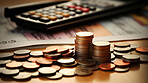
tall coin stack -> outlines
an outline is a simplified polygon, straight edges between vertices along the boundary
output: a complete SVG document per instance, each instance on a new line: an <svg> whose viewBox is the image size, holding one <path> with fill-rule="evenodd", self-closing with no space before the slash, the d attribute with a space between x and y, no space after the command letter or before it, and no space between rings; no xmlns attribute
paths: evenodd
<svg viewBox="0 0 148 83"><path fill-rule="evenodd" d="M93 42L93 53L92 51L93 54L92 59L98 62L96 63L98 64L111 62L111 58L110 47L110 43L106 41L99 41L97 42Z"/></svg>
<svg viewBox="0 0 148 83"><path fill-rule="evenodd" d="M75 43L75 48L76 58L79 59L91 59L92 57L91 53L92 51L92 40L94 36L95 35L91 32L78 32L77 34L76 32Z"/></svg>

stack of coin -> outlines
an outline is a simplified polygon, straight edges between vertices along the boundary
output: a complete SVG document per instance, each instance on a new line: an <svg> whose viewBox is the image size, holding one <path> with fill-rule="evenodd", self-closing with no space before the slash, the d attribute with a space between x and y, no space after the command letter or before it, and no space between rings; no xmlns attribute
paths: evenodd
<svg viewBox="0 0 148 83"><path fill-rule="evenodd" d="M14 56L12 57L16 60L20 60L20 61L28 59L30 55L28 54L32 51L28 50L18 50L14 51Z"/></svg>
<svg viewBox="0 0 148 83"><path fill-rule="evenodd" d="M94 36L95 35L91 32L78 32L77 34L76 32L75 45L75 52L78 59L88 59L92 58L91 54L92 50L92 40Z"/></svg>
<svg viewBox="0 0 148 83"><path fill-rule="evenodd" d="M111 60L111 56L110 47L110 43L106 41L100 41L96 42L93 42L93 54L92 59L98 62L97 63L97 64L106 63L110 62Z"/></svg>

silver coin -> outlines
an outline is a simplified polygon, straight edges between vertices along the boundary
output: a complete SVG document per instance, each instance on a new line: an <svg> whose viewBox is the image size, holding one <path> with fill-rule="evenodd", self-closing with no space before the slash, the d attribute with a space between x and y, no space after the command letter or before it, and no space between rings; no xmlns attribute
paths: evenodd
<svg viewBox="0 0 148 83"><path fill-rule="evenodd" d="M3 71L7 68L3 67L0 67L0 75L2 72Z"/></svg>
<svg viewBox="0 0 148 83"><path fill-rule="evenodd" d="M34 71L36 72L26 72L30 74L31 74L32 77L36 77L39 76L39 71Z"/></svg>
<svg viewBox="0 0 148 83"><path fill-rule="evenodd" d="M54 80L62 78L63 75L61 73L57 72L56 73L56 74L52 76L47 76L48 79Z"/></svg>
<svg viewBox="0 0 148 83"><path fill-rule="evenodd" d="M60 73L64 76L74 76L75 74L75 69L67 68L59 70L59 74Z"/></svg>
<svg viewBox="0 0 148 83"><path fill-rule="evenodd" d="M71 63L75 62L75 59L73 58L61 58L57 60L59 63Z"/></svg>
<svg viewBox="0 0 148 83"><path fill-rule="evenodd" d="M114 51L121 52L128 52L132 49L130 47L118 48L120 47L116 47L115 46Z"/></svg>
<svg viewBox="0 0 148 83"><path fill-rule="evenodd" d="M11 57L13 56L13 53L0 53L0 59Z"/></svg>
<svg viewBox="0 0 148 83"><path fill-rule="evenodd" d="M17 50L13 52L15 53L13 54L20 55L28 54L32 51L28 50Z"/></svg>
<svg viewBox="0 0 148 83"><path fill-rule="evenodd" d="M121 42L119 43L115 43L114 46L117 47L129 47L130 45L130 44L125 42Z"/></svg>
<svg viewBox="0 0 148 83"><path fill-rule="evenodd" d="M131 46L130 46L132 50L136 50L135 49L140 47L140 46L135 44L131 44Z"/></svg>
<svg viewBox="0 0 148 83"><path fill-rule="evenodd" d="M19 69L4 69L2 72L2 74L7 75L15 75L19 73Z"/></svg>
<svg viewBox="0 0 148 83"><path fill-rule="evenodd" d="M78 68L80 67L76 68L75 73L76 74L81 76L85 76L90 75L92 74L92 70L91 69L83 68Z"/></svg>
<svg viewBox="0 0 148 83"><path fill-rule="evenodd" d="M148 62L148 55L139 55L140 57L140 61L144 62Z"/></svg>
<svg viewBox="0 0 148 83"><path fill-rule="evenodd" d="M135 60L140 59L140 56L139 55L131 54L126 54L128 55L123 55L123 58L130 60Z"/></svg>
<svg viewBox="0 0 148 83"><path fill-rule="evenodd" d="M119 72L125 72L129 71L129 67L123 68L116 67L114 70L114 71Z"/></svg>
<svg viewBox="0 0 148 83"><path fill-rule="evenodd" d="M76 37L87 37L85 38L89 37L93 37L95 35L91 32L77 32L76 35Z"/></svg>
<svg viewBox="0 0 148 83"><path fill-rule="evenodd" d="M39 73L43 74L48 75L56 73L56 70L50 67L42 67L38 69Z"/></svg>
<svg viewBox="0 0 148 83"><path fill-rule="evenodd" d="M43 56L43 52L41 51L31 51L30 55L33 56L38 57L39 56Z"/></svg>
<svg viewBox="0 0 148 83"><path fill-rule="evenodd" d="M27 79L31 77L31 74L30 74L26 72L20 72L18 75L11 77L17 80L22 80Z"/></svg>
<svg viewBox="0 0 148 83"><path fill-rule="evenodd" d="M10 60L0 60L0 65L4 65L12 61Z"/></svg>

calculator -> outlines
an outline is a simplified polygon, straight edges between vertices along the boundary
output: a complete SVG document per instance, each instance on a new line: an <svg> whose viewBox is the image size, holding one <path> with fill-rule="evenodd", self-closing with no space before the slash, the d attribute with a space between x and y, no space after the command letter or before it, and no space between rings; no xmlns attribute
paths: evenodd
<svg viewBox="0 0 148 83"><path fill-rule="evenodd" d="M36 3L18 6L9 7L5 8L5 16L8 17L19 26L23 28L27 28L37 30L43 31L47 31L55 29L59 29L68 25L75 24L85 21L102 18L113 15L129 11L137 9L147 5L148 4L148 0L131 0L127 1L121 0L76 0L72 1L62 1L46 3Z"/></svg>

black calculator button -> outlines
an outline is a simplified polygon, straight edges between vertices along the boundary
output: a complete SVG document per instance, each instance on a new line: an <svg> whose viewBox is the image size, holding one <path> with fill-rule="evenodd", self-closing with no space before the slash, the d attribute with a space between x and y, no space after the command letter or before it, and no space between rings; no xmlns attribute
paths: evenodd
<svg viewBox="0 0 148 83"><path fill-rule="evenodd" d="M75 11L75 9L73 8L69 8L70 11Z"/></svg>
<svg viewBox="0 0 148 83"><path fill-rule="evenodd" d="M36 15L32 15L29 17L35 20L39 20L40 16Z"/></svg>
<svg viewBox="0 0 148 83"><path fill-rule="evenodd" d="M50 19L46 17L41 17L39 20L43 22L50 22Z"/></svg>
<svg viewBox="0 0 148 83"><path fill-rule="evenodd" d="M94 10L96 10L96 7L92 6L89 6L89 9L93 11Z"/></svg>
<svg viewBox="0 0 148 83"><path fill-rule="evenodd" d="M69 12L70 15L73 16L77 13L74 12Z"/></svg>
<svg viewBox="0 0 148 83"><path fill-rule="evenodd" d="M56 8L62 8L64 6L62 5L58 4L60 5L56 5Z"/></svg>
<svg viewBox="0 0 148 83"><path fill-rule="evenodd" d="M80 9L84 12L89 12L89 9L87 8L82 8Z"/></svg>
<svg viewBox="0 0 148 83"><path fill-rule="evenodd" d="M58 19L62 19L63 17L63 15L56 15L56 16Z"/></svg>
<svg viewBox="0 0 148 83"><path fill-rule="evenodd" d="M65 17L69 17L71 15L68 13L63 13L62 15Z"/></svg>
<svg viewBox="0 0 148 83"><path fill-rule="evenodd" d="M30 17L30 14L27 12L19 14L23 17Z"/></svg>
<svg viewBox="0 0 148 83"><path fill-rule="evenodd" d="M53 21L57 20L57 17L55 16L50 16L49 18Z"/></svg>
<svg viewBox="0 0 148 83"><path fill-rule="evenodd" d="M83 13L84 12L80 10L76 10L76 13L79 14Z"/></svg>

